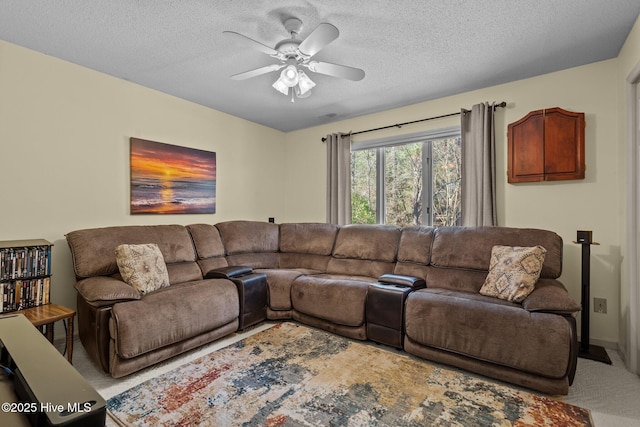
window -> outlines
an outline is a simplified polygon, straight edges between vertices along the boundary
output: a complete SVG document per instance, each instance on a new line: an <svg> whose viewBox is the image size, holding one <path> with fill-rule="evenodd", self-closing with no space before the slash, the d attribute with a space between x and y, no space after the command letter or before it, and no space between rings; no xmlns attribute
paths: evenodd
<svg viewBox="0 0 640 427"><path fill-rule="evenodd" d="M456 127L421 133L377 140L352 143L351 165L352 195L352 223L368 224L423 225L443 226L460 225L461 189L461 148L460 129Z"/></svg>

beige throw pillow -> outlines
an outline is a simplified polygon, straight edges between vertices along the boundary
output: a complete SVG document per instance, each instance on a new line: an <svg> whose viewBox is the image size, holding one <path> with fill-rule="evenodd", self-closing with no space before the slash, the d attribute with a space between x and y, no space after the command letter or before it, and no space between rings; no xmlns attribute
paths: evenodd
<svg viewBox="0 0 640 427"><path fill-rule="evenodd" d="M492 249L489 272L481 289L480 294L514 302L522 302L534 289L540 275L547 250L543 246L526 247L494 246Z"/></svg>
<svg viewBox="0 0 640 427"><path fill-rule="evenodd" d="M119 270L123 280L144 295L150 292L169 286L169 279L167 270L162 253L156 244L145 244L127 245L119 245L116 249L116 259Z"/></svg>

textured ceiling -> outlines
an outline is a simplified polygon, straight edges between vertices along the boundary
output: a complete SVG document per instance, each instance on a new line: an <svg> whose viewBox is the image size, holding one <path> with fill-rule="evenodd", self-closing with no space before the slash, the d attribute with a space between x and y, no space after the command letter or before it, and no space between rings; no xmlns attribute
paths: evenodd
<svg viewBox="0 0 640 427"><path fill-rule="evenodd" d="M616 57L640 11L640 0L447 0L350 1L346 0L273 0L267 1L169 0L0 0L0 39L19 45L283 131L294 130L503 83ZM300 38L304 38L321 22L331 23L340 30L340 36L316 55L314 59L361 68L366 72L365 79L356 82L308 72L317 85L310 97L291 103L289 98L275 91L271 86L278 76L277 72L242 81L230 80L231 75L274 63L274 59L223 34L225 30L238 32L269 46L289 37L281 22L292 15L305 23Z"/></svg>

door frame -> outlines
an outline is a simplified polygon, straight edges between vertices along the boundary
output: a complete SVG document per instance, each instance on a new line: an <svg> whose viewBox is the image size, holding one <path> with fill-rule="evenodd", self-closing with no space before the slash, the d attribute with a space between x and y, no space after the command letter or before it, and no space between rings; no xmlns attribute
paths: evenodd
<svg viewBox="0 0 640 427"><path fill-rule="evenodd" d="M626 239L627 259L628 315L626 319L626 341L625 356L627 368L632 372L640 374L640 182L640 63L638 63L628 76L626 82L627 108L627 228Z"/></svg>

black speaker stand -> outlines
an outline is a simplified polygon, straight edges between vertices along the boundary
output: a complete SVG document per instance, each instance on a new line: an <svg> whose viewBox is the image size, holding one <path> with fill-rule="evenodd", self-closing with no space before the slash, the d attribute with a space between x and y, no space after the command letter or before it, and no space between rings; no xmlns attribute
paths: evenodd
<svg viewBox="0 0 640 427"><path fill-rule="evenodd" d="M604 347L595 345L590 345L589 341L590 289L590 247L592 244L597 245L600 243L586 241L580 242L573 242L582 245L582 290L581 303L582 307L581 314L581 341L579 344L579 350L578 357L597 361L611 365L612 363Z"/></svg>

